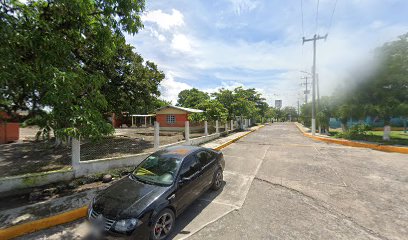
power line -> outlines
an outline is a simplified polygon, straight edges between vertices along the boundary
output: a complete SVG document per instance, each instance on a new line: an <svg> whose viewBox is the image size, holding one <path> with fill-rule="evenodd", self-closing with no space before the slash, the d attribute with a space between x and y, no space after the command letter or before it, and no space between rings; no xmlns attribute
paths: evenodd
<svg viewBox="0 0 408 240"><path fill-rule="evenodd" d="M335 0L335 2L333 10L331 16L329 25L328 32L329 34L331 27L333 18L336 8L337 4L337 0Z"/></svg>
<svg viewBox="0 0 408 240"><path fill-rule="evenodd" d="M316 15L316 29L315 33L317 33L318 29L318 23L319 9L319 4L320 0L317 0L317 4Z"/></svg>

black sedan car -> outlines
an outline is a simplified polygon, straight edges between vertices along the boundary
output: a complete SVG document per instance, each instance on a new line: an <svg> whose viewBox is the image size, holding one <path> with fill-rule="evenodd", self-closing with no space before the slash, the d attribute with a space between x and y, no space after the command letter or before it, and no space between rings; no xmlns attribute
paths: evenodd
<svg viewBox="0 0 408 240"><path fill-rule="evenodd" d="M175 223L175 218L203 193L209 189L219 190L222 185L225 162L221 152L201 147L189 146L174 146L155 152L139 164L130 174L99 193L90 204L88 211L88 219L92 226L109 235L127 237L134 239L141 239L162 240L168 237Z"/></svg>

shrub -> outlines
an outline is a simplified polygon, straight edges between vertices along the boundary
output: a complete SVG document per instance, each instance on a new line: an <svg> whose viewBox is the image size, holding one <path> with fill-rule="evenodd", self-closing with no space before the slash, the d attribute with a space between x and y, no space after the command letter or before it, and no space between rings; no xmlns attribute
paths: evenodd
<svg viewBox="0 0 408 240"><path fill-rule="evenodd" d="M358 124L353 126L344 132L339 132L334 136L336 137L354 140L362 140L360 139L366 140L368 135L367 131L371 130L371 128L369 125L365 124Z"/></svg>

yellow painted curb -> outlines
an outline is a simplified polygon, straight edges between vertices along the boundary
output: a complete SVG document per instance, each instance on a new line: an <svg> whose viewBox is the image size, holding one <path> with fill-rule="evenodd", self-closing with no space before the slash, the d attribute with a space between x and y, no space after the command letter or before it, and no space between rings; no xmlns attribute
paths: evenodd
<svg viewBox="0 0 408 240"><path fill-rule="evenodd" d="M392 152L397 153L408 154L408 147L402 147L383 145L368 143L357 142L348 140L340 139L327 138L325 137L314 136L308 133L306 133L298 123L295 123L295 124L299 130L303 133L303 135L316 140L326 142L339 144L347 146L355 147L368 148L375 150L387 152Z"/></svg>
<svg viewBox="0 0 408 240"><path fill-rule="evenodd" d="M41 230L58 225L74 221L81 218L86 216L88 207L86 206L80 208L49 217L21 224L4 229L0 229L0 238L5 240L10 239L17 237L37 231Z"/></svg>
<svg viewBox="0 0 408 240"><path fill-rule="evenodd" d="M255 131L265 126L263 125L260 126L260 127L254 130L252 130L242 135L227 142L222 144L215 148L214 149L214 150L218 150L218 151L237 141L242 138Z"/></svg>
<svg viewBox="0 0 408 240"><path fill-rule="evenodd" d="M56 215L41 219L17 225L4 229L0 229L0 240L6 240L14 238L41 230L45 229L77 220L86 216L87 214L87 206L86 206L66 212ZM227 142L213 149L220 150L242 138L251 133L265 126L261 125L258 129L253 130Z"/></svg>

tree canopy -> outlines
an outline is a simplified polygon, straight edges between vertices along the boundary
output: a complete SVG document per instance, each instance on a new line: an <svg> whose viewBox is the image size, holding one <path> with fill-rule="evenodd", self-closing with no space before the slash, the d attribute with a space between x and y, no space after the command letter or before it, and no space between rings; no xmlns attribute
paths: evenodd
<svg viewBox="0 0 408 240"><path fill-rule="evenodd" d="M201 103L206 101L210 99L210 97L208 93L199 90L195 88L191 88L193 89L188 89L181 91L178 95L177 106L180 106L190 108L197 108L197 106Z"/></svg>
<svg viewBox="0 0 408 240"><path fill-rule="evenodd" d="M105 119L104 114L112 112L120 113L124 111L145 112L154 106L159 95L158 85L165 76L153 62L146 61L134 51L133 47L126 43L123 33L135 34L143 27L140 16L144 8L144 0L112 0L108 1L58 0L53 1L37 0L24 3L17 1L2 1L0 15L0 64L3 68L0 72L0 108L12 115L21 110L28 110L30 122L37 124L46 129L52 129L57 136L96 137L111 133L113 129Z"/></svg>

